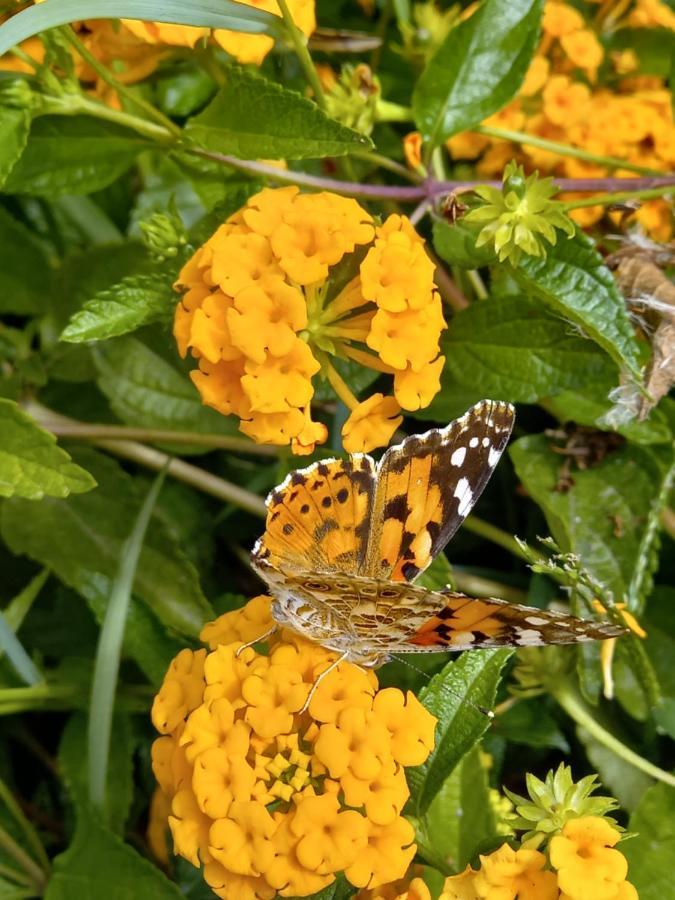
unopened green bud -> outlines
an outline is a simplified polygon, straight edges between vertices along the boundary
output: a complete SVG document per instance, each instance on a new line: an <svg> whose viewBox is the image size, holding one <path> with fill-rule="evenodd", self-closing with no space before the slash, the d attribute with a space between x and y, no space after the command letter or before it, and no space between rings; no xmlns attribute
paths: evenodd
<svg viewBox="0 0 675 900"><path fill-rule="evenodd" d="M150 253L160 261L177 256L180 250L187 242L187 235L181 220L175 211L170 210L166 213L162 212L153 213L148 219L139 223L143 241Z"/></svg>
<svg viewBox="0 0 675 900"><path fill-rule="evenodd" d="M366 64L344 65L339 78L329 89L326 94L327 113L343 124L364 134L370 134L374 128L377 101L381 93L380 83Z"/></svg>
<svg viewBox="0 0 675 900"><path fill-rule="evenodd" d="M4 78L0 79L0 106L30 110L34 104L34 93L28 81L24 78Z"/></svg>
<svg viewBox="0 0 675 900"><path fill-rule="evenodd" d="M502 190L487 186L477 187L474 192L485 202L466 214L465 221L484 223L476 242L477 247L492 243L500 261L509 260L513 265L517 265L523 253L530 256L546 256L546 241L553 246L557 240L557 229L572 237L575 232L575 226L565 211L563 205L551 198L557 191L551 178L538 179L538 173L525 177L522 167L511 161L505 170Z"/></svg>
<svg viewBox="0 0 675 900"><path fill-rule="evenodd" d="M439 9L435 2L414 4L411 22L402 22L400 26L403 38L403 47L399 50L407 60L422 68L440 46L452 28L460 22L460 12L457 5L453 5L450 9L444 10Z"/></svg>

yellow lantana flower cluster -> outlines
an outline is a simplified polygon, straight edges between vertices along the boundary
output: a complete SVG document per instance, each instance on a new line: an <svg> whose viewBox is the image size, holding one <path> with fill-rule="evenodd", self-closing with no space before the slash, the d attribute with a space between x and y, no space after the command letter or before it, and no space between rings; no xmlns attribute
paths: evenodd
<svg viewBox="0 0 675 900"><path fill-rule="evenodd" d="M203 869L204 878L217 896L229 900L270 900L275 896L307 896L325 888L341 871L354 887L374 889L404 875L415 853L414 828L400 814L409 795L403 766L422 764L433 747L436 720L413 696L394 688L379 690L376 675L343 661L317 684L317 679L336 659L336 654L284 630L270 639L267 657L244 644L263 636L272 626L269 597L259 595L242 610L228 613L203 628L202 637L211 650L182 650L173 661L152 707L152 721L161 735L151 749L155 776L172 809L168 819L176 853Z"/></svg>
<svg viewBox="0 0 675 900"><path fill-rule="evenodd" d="M414 410L427 406L439 388L444 357L439 356L439 337L445 325L440 298L434 286L434 265L408 219L395 213L380 224L354 200L331 193L301 194L295 185L258 192L201 246L180 272L176 286L184 293L175 313L174 334L182 357L190 350L199 365L191 374L204 403L227 415L234 414L241 420L239 429L257 442L292 446L294 453L309 453L328 436L324 425L311 419L314 376L321 372L351 411L342 431L345 450L356 452L386 445L401 421L401 409ZM375 393L360 404L332 363L331 357L349 360L393 376L393 397Z"/></svg>
<svg viewBox="0 0 675 900"><path fill-rule="evenodd" d="M568 820L559 833L551 838L546 853L525 845L515 848L506 843L489 855L480 855L480 869L474 870L469 866L461 875L447 877L440 900L504 900L508 897L520 900L638 900L638 894L634 886L626 880L628 866L625 857L615 846L621 838L621 833L605 819L598 816L585 816Z"/></svg>
<svg viewBox="0 0 675 900"><path fill-rule="evenodd" d="M598 85L598 71L607 56L599 37L604 21L597 19L597 6L589 5L586 19L577 6L560 0L546 0L542 25L542 38L518 97L482 124L496 128L517 131L667 173L675 164L675 134L670 93L663 79L655 76L637 76L638 60L632 50L610 54L608 84ZM518 143L466 131L450 138L447 145L453 160L475 160L478 175L494 179L513 158L527 170L569 178L603 177L612 174L618 177L635 177L633 170L621 169L611 173L606 167L522 143ZM611 18L606 27L663 27L675 30L675 12L658 0L638 0L620 23ZM659 240L667 240L672 232L672 208L667 201L660 199L644 202L635 215L646 231ZM572 210L570 214L581 226L589 226L600 219L606 210L601 206Z"/></svg>
<svg viewBox="0 0 675 900"><path fill-rule="evenodd" d="M155 22L147 22L123 19L123 23L129 31L149 44L194 47L198 41L211 38L216 44L241 63L260 65L273 46L273 39L267 35L250 34L223 29L213 29ZM287 5L296 26L308 37L316 29L315 6L314 0L287 0ZM239 0L242 4L280 16L281 12L277 0Z"/></svg>

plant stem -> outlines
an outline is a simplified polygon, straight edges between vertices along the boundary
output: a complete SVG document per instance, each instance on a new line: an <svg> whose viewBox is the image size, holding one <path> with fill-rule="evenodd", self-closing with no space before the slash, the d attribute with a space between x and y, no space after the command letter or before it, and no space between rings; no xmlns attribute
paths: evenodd
<svg viewBox="0 0 675 900"><path fill-rule="evenodd" d="M522 550L515 539L505 531L496 526L471 514L463 523L464 528L502 547L518 558L528 560L527 556Z"/></svg>
<svg viewBox="0 0 675 900"><path fill-rule="evenodd" d="M603 206L621 203L630 200L647 200L661 197L666 193L671 193L675 192L675 185L644 190L626 191L566 202L562 205L566 211L599 205Z"/></svg>
<svg viewBox="0 0 675 900"><path fill-rule="evenodd" d="M88 97L78 94L69 94L57 97L53 96L45 97L42 111L46 114L67 115L85 114L108 121L133 130L154 141L163 144L167 144L176 141L176 135L165 127L121 110L117 110Z"/></svg>
<svg viewBox="0 0 675 900"><path fill-rule="evenodd" d="M436 265L434 280L442 297L454 311L460 311L469 307L469 302L446 269L445 265L437 255L428 247L427 252Z"/></svg>
<svg viewBox="0 0 675 900"><path fill-rule="evenodd" d="M650 776L675 788L675 776L661 769L644 758L628 747L598 723L593 712L586 704L569 681L547 683L547 688L553 697L575 722L606 748L631 765Z"/></svg>
<svg viewBox="0 0 675 900"><path fill-rule="evenodd" d="M31 880L27 875L9 866L4 865L0 865L0 876L15 882L21 886L32 887L33 882Z"/></svg>
<svg viewBox="0 0 675 900"><path fill-rule="evenodd" d="M146 113L149 117L172 133L178 138L181 133L181 129L160 111L125 85L115 78L108 68L99 61L89 50L73 30L71 25L60 29L65 38L77 52L98 75L106 83L120 95Z"/></svg>
<svg viewBox="0 0 675 900"><path fill-rule="evenodd" d="M524 132L479 125L472 129L472 131L490 137L536 147L556 153L594 163L610 168L624 169L637 172L646 175L661 175L660 171L645 167L617 158L595 154L585 150L545 139Z"/></svg>
<svg viewBox="0 0 675 900"><path fill-rule="evenodd" d="M411 122L413 119L412 109L390 101L380 99L377 101L375 114L377 122Z"/></svg>
<svg viewBox="0 0 675 900"><path fill-rule="evenodd" d="M294 21L286 0L277 0L288 34L306 78L313 92L315 102L322 110L326 111L326 102L322 87L315 67L308 49L305 36L296 25Z"/></svg>
<svg viewBox="0 0 675 900"><path fill-rule="evenodd" d="M0 611L0 650L6 654L12 666L23 681L29 685L34 685L43 681L44 679L5 618L4 614Z"/></svg>
<svg viewBox="0 0 675 900"><path fill-rule="evenodd" d="M33 849L41 864L45 871L49 871L50 865L49 859L37 832L4 782L0 778L0 798L16 821Z"/></svg>
<svg viewBox="0 0 675 900"><path fill-rule="evenodd" d="M113 718L123 640L136 570L149 523L166 474L166 466L157 477L149 491L137 516L132 530L122 550L118 572L113 583L99 637L92 684L88 731L88 753L89 799L94 807L103 812L105 805L108 768Z"/></svg>
<svg viewBox="0 0 675 900"><path fill-rule="evenodd" d="M420 184L423 182L423 178L417 173L412 171L401 164L381 154L374 151L360 150L355 150L350 153L351 157L370 162L397 175L402 178L413 183Z"/></svg>
<svg viewBox="0 0 675 900"><path fill-rule="evenodd" d="M36 889L40 896L43 892L48 880L46 872L27 854L4 828L0 825L0 846L26 873L32 884Z"/></svg>

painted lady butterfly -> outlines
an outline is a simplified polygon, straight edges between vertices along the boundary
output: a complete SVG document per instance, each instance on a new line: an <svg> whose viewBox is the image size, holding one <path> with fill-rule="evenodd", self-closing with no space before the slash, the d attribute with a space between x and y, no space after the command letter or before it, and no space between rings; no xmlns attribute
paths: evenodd
<svg viewBox="0 0 675 900"><path fill-rule="evenodd" d="M527 646L611 638L625 633L624 628L512 604L498 599L474 599L450 590L432 591L411 583L446 545L480 496L510 437L515 411L509 403L483 400L446 427L411 436L385 452L378 464L369 455L357 454L345 460L327 460L293 472L268 497L266 531L253 550L252 563L272 592L275 622L342 654L344 659L365 666L379 666L393 654L446 650L451 651L506 646Z"/></svg>

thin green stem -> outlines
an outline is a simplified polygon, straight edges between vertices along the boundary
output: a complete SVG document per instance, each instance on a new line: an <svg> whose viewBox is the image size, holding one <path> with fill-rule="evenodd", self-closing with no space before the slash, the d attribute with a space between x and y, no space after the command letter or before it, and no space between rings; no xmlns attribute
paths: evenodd
<svg viewBox="0 0 675 900"><path fill-rule="evenodd" d="M374 151L356 150L350 153L351 157L364 160L393 173L401 178L416 184L421 184L423 180L422 176L417 173L410 170L396 161Z"/></svg>
<svg viewBox="0 0 675 900"><path fill-rule="evenodd" d="M24 887L32 887L32 880L24 873L9 866L4 865L0 865L0 876L10 880ZM12 894L12 898L16 895Z"/></svg>
<svg viewBox="0 0 675 900"><path fill-rule="evenodd" d="M123 639L136 570L148 525L166 474L164 469L154 481L139 512L130 535L123 549L117 575L113 584L99 638L92 684L88 734L89 799L94 807L102 811L105 805L108 768L113 717Z"/></svg>
<svg viewBox="0 0 675 900"><path fill-rule="evenodd" d="M36 830L27 818L20 806L4 782L0 778L0 799L5 805L21 829L39 860L43 869L48 872L50 868L50 864L48 856Z"/></svg>
<svg viewBox="0 0 675 900"><path fill-rule="evenodd" d="M569 681L564 680L560 682L551 682L547 687L553 697L575 722L589 733L593 738L620 758L634 767L659 781L675 787L675 776L653 764L628 747L599 724L592 709L584 702L576 690Z"/></svg>
<svg viewBox="0 0 675 900"><path fill-rule="evenodd" d="M381 122L412 122L414 117L411 108L390 101L379 99L376 104L375 113L376 121Z"/></svg>
<svg viewBox="0 0 675 900"><path fill-rule="evenodd" d="M14 669L23 681L29 685L34 685L43 681L44 679L12 629L4 615L0 611L0 648L7 656Z"/></svg>
<svg viewBox="0 0 675 900"><path fill-rule="evenodd" d="M315 102L322 110L326 111L326 102L322 87L315 67L307 46L306 38L297 26L294 21L286 0L277 0L288 34L306 78L313 92Z"/></svg>
<svg viewBox="0 0 675 900"><path fill-rule="evenodd" d="M42 894L46 886L48 879L47 873L32 859L2 826L0 826L0 846L24 871L39 894Z"/></svg>
<svg viewBox="0 0 675 900"><path fill-rule="evenodd" d="M335 369L326 355L323 355L322 361L322 368L331 386L339 398L345 405L351 411L355 410L359 404L359 402L346 383Z"/></svg>
<svg viewBox="0 0 675 900"><path fill-rule="evenodd" d="M599 196L586 198L563 203L563 208L567 211L575 209L600 205L604 206L616 204L631 200L645 200L659 198L666 194L671 194L675 192L675 185L645 190L627 191L606 194Z"/></svg>
<svg viewBox="0 0 675 900"><path fill-rule="evenodd" d="M177 137L181 135L181 129L159 110L113 76L110 70L97 59L75 33L70 25L60 29L65 38L77 52L98 75L106 83L115 90L118 94L143 111L153 120L171 132Z"/></svg>
<svg viewBox="0 0 675 900"><path fill-rule="evenodd" d="M82 94L66 94L59 96L49 96L43 98L42 112L59 115L72 115L83 114L106 120L130 129L154 141L164 144L174 143L176 137L175 133L162 125L157 124L124 111L114 109Z"/></svg>
<svg viewBox="0 0 675 900"><path fill-rule="evenodd" d="M502 547L518 558L523 559L527 561L528 557L522 550L515 538L503 530L498 527L475 516L471 515L465 521L463 527L468 530Z"/></svg>
<svg viewBox="0 0 675 900"><path fill-rule="evenodd" d="M571 157L598 164L608 168L619 168L637 172L646 175L662 175L663 173L653 169L637 165L618 158L595 154L585 150L545 139L519 131L496 128L490 126L480 125L470 130L491 137L506 140L535 147L565 156Z"/></svg>

